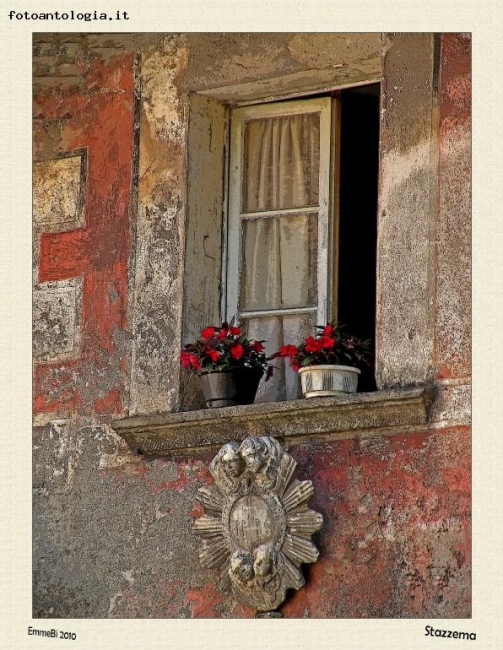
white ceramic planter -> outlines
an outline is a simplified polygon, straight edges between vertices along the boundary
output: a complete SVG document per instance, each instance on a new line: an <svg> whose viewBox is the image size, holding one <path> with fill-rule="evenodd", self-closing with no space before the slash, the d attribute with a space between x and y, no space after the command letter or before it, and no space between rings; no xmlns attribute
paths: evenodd
<svg viewBox="0 0 503 650"><path fill-rule="evenodd" d="M313 366L306 366L298 370L300 378L302 390L304 397L308 398L354 393L357 389L358 377L361 371L354 367L338 365L315 365Z"/></svg>

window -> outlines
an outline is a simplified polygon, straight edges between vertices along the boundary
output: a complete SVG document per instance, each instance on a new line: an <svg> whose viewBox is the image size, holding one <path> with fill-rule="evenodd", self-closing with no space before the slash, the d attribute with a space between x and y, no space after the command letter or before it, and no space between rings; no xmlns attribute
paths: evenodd
<svg viewBox="0 0 503 650"><path fill-rule="evenodd" d="M267 351L271 353L287 342L296 343L313 331L314 326L338 317L339 257L347 268L354 255L339 255L340 242L338 213L341 199L347 216L344 220L343 233L348 231L347 220L353 225L349 228L352 238L369 239L357 229L363 223L360 206L357 213L347 206L351 191L343 193L339 187L339 164L341 153L340 121L341 101L348 103L348 93L339 93L329 96L251 106L234 109L231 115L226 289L224 293L226 319L236 315L251 337L268 340ZM290 368L278 359L275 378L262 387L258 397L260 401L291 399L298 396L298 379ZM375 257L369 252L376 243L370 225L371 248L365 254L364 266L370 266L371 283L375 287ZM348 277L342 288L345 316L352 316L348 307ZM354 137L345 143L345 149L354 154ZM357 268L348 269L356 278L356 287L362 280ZM370 210L375 225L377 192ZM345 249L357 253L354 244L345 240ZM350 188L354 181L345 174L345 182ZM361 298L375 301L375 294ZM374 175L377 180L377 148ZM359 147L364 165L364 148ZM351 155L345 154L349 167Z"/></svg>
<svg viewBox="0 0 503 650"><path fill-rule="evenodd" d="M235 314L246 327L249 336L268 340L267 352L273 352L286 342L297 342L311 331L315 325L326 321L332 309L332 231L333 227L331 194L333 126L332 111L336 101L329 97L268 104L234 109L231 118L231 136L229 181L227 279L225 312L228 319ZM278 360L276 376L265 389L262 399L277 400L297 397L298 383L292 371Z"/></svg>
<svg viewBox="0 0 503 650"><path fill-rule="evenodd" d="M268 352L275 352L283 342L297 343L317 325L337 318L359 337L375 339L377 212L377 187L379 152L379 83L375 83L304 98L230 108L223 102L197 94L192 97L189 136L189 173L183 325L183 341L190 341L199 335L202 326L236 315L247 328L250 336L268 340ZM295 399L298 395L298 377L278 359L275 378L260 387L257 401ZM182 383L181 402L184 409L197 408L201 401L196 382ZM359 390L375 390L374 369L359 380ZM228 173L222 184L226 158Z"/></svg>

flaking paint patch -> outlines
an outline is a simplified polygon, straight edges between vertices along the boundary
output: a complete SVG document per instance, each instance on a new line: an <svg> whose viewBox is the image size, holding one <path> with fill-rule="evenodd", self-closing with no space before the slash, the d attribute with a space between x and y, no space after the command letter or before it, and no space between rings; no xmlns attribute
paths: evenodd
<svg viewBox="0 0 503 650"><path fill-rule="evenodd" d="M148 121L154 125L156 136L162 141L168 141L183 144L185 136L185 127L187 107L187 102L185 98L181 97L175 84L177 78L186 68L188 61L188 51L184 35L172 35L164 38L160 49L147 58L142 65L142 104Z"/></svg>
<svg viewBox="0 0 503 650"><path fill-rule="evenodd" d="M197 460L189 460L182 464L176 465L172 462L167 466L169 479L159 482L151 481L151 492L155 495L165 490L172 491L170 490L182 491L191 481L195 480L207 483L211 476L206 465Z"/></svg>
<svg viewBox="0 0 503 650"><path fill-rule="evenodd" d="M208 584L201 588L188 590L186 597L186 602L190 607L192 618L220 618L220 614L217 608L222 600L221 594L216 591L214 585Z"/></svg>
<svg viewBox="0 0 503 650"><path fill-rule="evenodd" d="M121 572L121 575L126 579L129 584L133 585L135 581L133 576L134 574L134 569L129 569L131 570Z"/></svg>
<svg viewBox="0 0 503 650"><path fill-rule="evenodd" d="M143 61L141 74L142 86L142 112L140 128L140 175L138 191L139 209L136 232L137 242L134 281L134 337L130 402L130 413L142 413L173 410L177 405L179 393L179 373L178 352L181 336L181 296L183 284L183 261L181 256L184 244L186 165L185 145L188 122L188 98L177 90L176 81L188 63L184 37L173 35L162 39L161 48Z"/></svg>
<svg viewBox="0 0 503 650"><path fill-rule="evenodd" d="M33 216L35 224L45 230L67 230L82 226L80 201L82 180L81 176L82 164L81 154L59 159L40 162L33 164Z"/></svg>
<svg viewBox="0 0 503 650"><path fill-rule="evenodd" d="M33 354L37 363L59 361L66 361L78 357L80 344L82 309L82 278L71 278L73 279L35 284L33 291Z"/></svg>
<svg viewBox="0 0 503 650"><path fill-rule="evenodd" d="M407 434L388 437L388 452L379 454L379 446L370 446L359 440L294 446L292 452L301 467L314 466L312 477L317 494L309 505L322 513L326 523L317 536L321 552L320 561L308 569L307 586L292 595L282 609L286 616L300 617L307 608L312 617L370 617L443 615L455 611L462 616L469 615L470 556L467 541L470 511L469 435L464 429L444 429L440 434Z"/></svg>
<svg viewBox="0 0 503 650"><path fill-rule="evenodd" d="M115 332L126 327L127 293L127 265L129 246L130 185L132 158L132 101L133 93L132 56L121 55L109 65L94 59L86 74L84 90L60 82L49 92L37 92L38 103L43 106L45 119L62 119L61 138L58 143L62 153L83 150L93 151L88 160L85 206L85 228L76 228L63 232L45 232L41 234L38 276L39 282L52 282L83 276L81 345L79 358L73 363L57 363L35 368L35 412L73 409L86 416L96 413L103 415L120 412L124 390L125 352L122 346L116 345ZM114 286L117 297L112 302L109 290L110 285Z"/></svg>
<svg viewBox="0 0 503 650"><path fill-rule="evenodd" d="M70 490L73 482L73 470L75 465L76 447L73 422L69 420L56 419L42 426L34 428L33 437L33 483L35 495L48 496L53 493L62 493Z"/></svg>
<svg viewBox="0 0 503 650"><path fill-rule="evenodd" d="M137 457L133 455L127 444L123 438L117 435L115 431L109 425L104 425L94 433L94 439L97 446L99 459L99 469L109 469L123 466L132 462L137 462Z"/></svg>
<svg viewBox="0 0 503 650"><path fill-rule="evenodd" d="M460 425L469 425L471 422L471 384L467 383L453 386L443 383L439 383L436 389L436 395L431 414L431 422L440 427Z"/></svg>

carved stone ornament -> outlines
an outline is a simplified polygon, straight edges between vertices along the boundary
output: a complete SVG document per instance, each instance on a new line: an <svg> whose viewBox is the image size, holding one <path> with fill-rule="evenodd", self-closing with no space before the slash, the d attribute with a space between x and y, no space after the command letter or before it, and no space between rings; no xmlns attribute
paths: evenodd
<svg viewBox="0 0 503 650"><path fill-rule="evenodd" d="M299 567L303 563L314 563L320 554L311 540L311 534L320 529L323 523L322 515L308 508L307 503L315 493L311 480L298 481L295 477L297 463L281 446L275 438L265 437L247 437L240 446L237 442L229 442L222 447L210 464L210 471L215 481L213 486L200 488L197 497L207 512L193 523L193 531L203 539L199 555L203 568L221 568L220 590L231 592L237 600L266 615L275 616L274 611L285 599L288 588L299 589L305 582Z"/></svg>

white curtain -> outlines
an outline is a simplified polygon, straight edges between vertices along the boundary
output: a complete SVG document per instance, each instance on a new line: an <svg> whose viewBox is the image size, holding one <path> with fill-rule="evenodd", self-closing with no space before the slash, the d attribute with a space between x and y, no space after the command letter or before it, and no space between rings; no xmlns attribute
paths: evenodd
<svg viewBox="0 0 503 650"><path fill-rule="evenodd" d="M243 265L241 279L240 310L249 311L317 306L317 212L257 217L243 220L242 243ZM248 213L316 206L319 199L319 113L250 120L247 124L244 141L244 169L242 191L242 211ZM285 343L298 343L315 325L315 314L260 317L249 319L248 332L251 337L268 339L267 352L272 353ZM266 388L259 391L258 402L298 397L298 380L296 375L278 359L276 376Z"/></svg>
<svg viewBox="0 0 503 650"><path fill-rule="evenodd" d="M316 323L316 313L308 314L258 317L247 319L247 332L251 338L267 340L265 354L270 355L276 351L285 343L298 343L304 338L312 333ZM295 399L300 397L300 385L298 374L291 369L288 361L281 359L276 359L273 364L275 368L273 376L269 381L261 381L255 402L281 401L287 399Z"/></svg>
<svg viewBox="0 0 503 650"><path fill-rule="evenodd" d="M307 114L250 120L246 125L245 138L243 189L242 206L244 212L249 212L302 207L318 204L319 154L319 113Z"/></svg>
<svg viewBox="0 0 503 650"><path fill-rule="evenodd" d="M243 310L279 309L315 306L317 302L317 214L306 214L257 218L243 223L242 242L243 268L241 279L240 305Z"/></svg>

